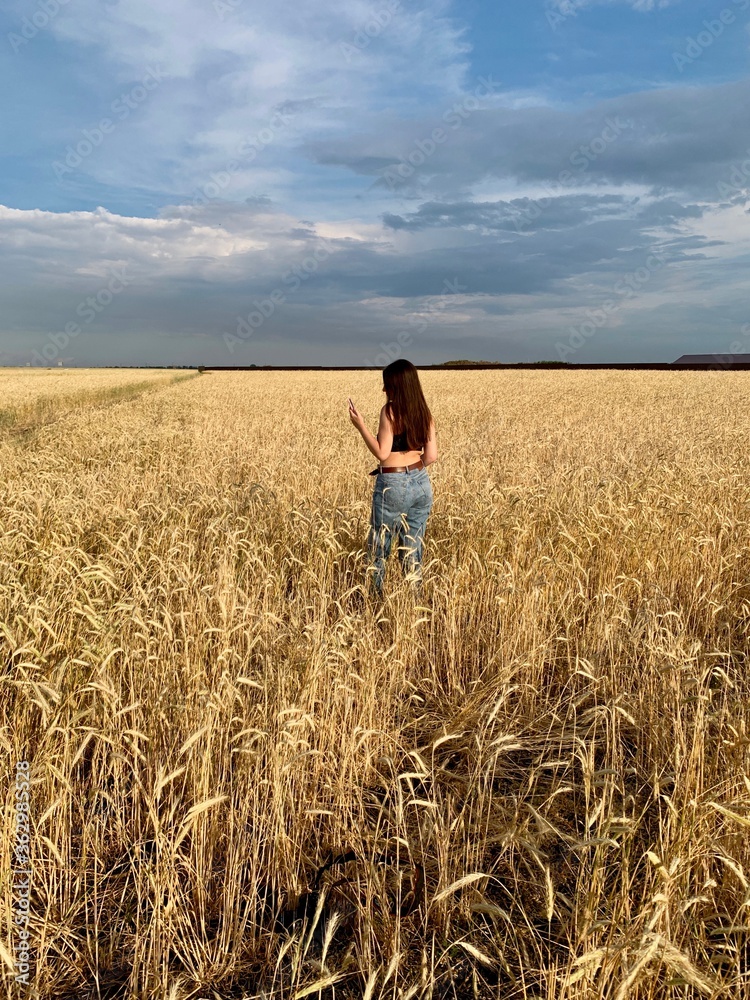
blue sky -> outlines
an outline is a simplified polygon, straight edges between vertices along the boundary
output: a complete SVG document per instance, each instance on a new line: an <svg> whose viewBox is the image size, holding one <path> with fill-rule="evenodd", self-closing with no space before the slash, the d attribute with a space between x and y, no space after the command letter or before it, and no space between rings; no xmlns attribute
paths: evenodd
<svg viewBox="0 0 750 1000"><path fill-rule="evenodd" d="M684 352L750 352L748 192L750 188L750 0L531 0L524 1L303 0L292 5L253 0L8 0L0 13L0 82L7 101L0 169L0 364L308 364L383 365L400 355L420 364L462 358L508 361L671 361Z"/></svg>

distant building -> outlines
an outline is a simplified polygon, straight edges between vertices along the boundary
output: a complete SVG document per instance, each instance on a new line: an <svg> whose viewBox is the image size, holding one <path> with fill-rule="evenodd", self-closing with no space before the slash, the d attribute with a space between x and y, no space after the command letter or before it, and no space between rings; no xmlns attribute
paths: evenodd
<svg viewBox="0 0 750 1000"><path fill-rule="evenodd" d="M686 365L710 365L720 367L726 367L734 365L750 365L750 354L685 354L678 358L673 364Z"/></svg>

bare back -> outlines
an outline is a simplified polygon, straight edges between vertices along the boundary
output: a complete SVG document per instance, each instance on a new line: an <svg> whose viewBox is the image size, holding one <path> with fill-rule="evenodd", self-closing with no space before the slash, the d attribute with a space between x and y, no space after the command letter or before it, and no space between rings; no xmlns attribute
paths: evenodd
<svg viewBox="0 0 750 1000"><path fill-rule="evenodd" d="M412 450L400 452L391 450L388 455L382 462L383 467L409 465L416 463L421 457L426 465L432 464L437 459L437 452L434 420L430 425L430 436L423 450ZM387 403L381 410L379 428L377 438L379 443L392 445L393 439L393 428L387 412Z"/></svg>

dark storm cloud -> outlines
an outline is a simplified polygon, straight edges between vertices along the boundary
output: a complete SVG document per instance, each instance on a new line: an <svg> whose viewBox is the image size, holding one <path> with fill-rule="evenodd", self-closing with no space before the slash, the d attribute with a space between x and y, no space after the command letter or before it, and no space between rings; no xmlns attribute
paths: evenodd
<svg viewBox="0 0 750 1000"><path fill-rule="evenodd" d="M699 219L706 209L696 204L682 205L672 197L644 203L641 198L610 194L605 195L571 194L550 199L548 204L536 211L533 199L521 198L491 202L425 202L414 212L403 215L384 213L382 219L388 229L415 232L433 228L453 228L514 233L542 228L547 229L568 229L605 218L631 217L644 226L673 227L684 219Z"/></svg>
<svg viewBox="0 0 750 1000"><path fill-rule="evenodd" d="M367 132L340 139L319 140L306 144L307 153L318 163L343 166L359 174L372 176L380 187L404 193L419 192L422 196L466 193L471 186L489 177L571 185L597 183L634 183L647 185L658 195L680 190L697 197L716 198L718 182L729 174L732 165L747 158L750 141L750 81L746 80L709 87L682 87L640 92L602 101L577 113L548 107L479 109L470 114L460 129L438 145L429 139L441 115L408 123L384 120Z"/></svg>

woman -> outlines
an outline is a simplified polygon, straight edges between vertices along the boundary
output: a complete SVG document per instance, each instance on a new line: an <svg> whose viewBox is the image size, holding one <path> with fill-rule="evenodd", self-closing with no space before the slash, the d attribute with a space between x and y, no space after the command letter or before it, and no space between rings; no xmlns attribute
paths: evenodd
<svg viewBox="0 0 750 1000"><path fill-rule="evenodd" d="M381 409L377 438L372 435L354 404L349 399L349 414L372 454L378 459L379 467L370 474L377 476L374 489L368 546L374 565L372 589L378 597L382 597L385 563L390 553L392 538L396 536L399 558L404 572L413 574L418 595L421 595L423 538L427 519L433 503L432 486L425 467L437 460L435 425L421 388L417 369L404 358L393 362L383 370L383 388L388 400Z"/></svg>

